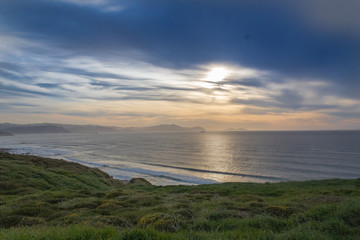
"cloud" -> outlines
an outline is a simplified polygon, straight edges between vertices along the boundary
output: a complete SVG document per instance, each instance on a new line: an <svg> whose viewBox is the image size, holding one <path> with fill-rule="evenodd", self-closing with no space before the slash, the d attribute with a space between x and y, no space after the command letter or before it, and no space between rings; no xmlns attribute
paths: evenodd
<svg viewBox="0 0 360 240"><path fill-rule="evenodd" d="M1 61L0 62L0 69L2 69L10 71L19 71L20 69L21 68L17 65L12 63Z"/></svg>
<svg viewBox="0 0 360 240"><path fill-rule="evenodd" d="M70 116L77 116L94 117L101 116L120 117L149 117L147 118L156 117L164 117L167 115L161 114L162 115L152 113L142 112L123 112L119 113L113 112L113 113L105 111L95 111L83 112L78 111L74 112L63 112L62 114Z"/></svg>
<svg viewBox="0 0 360 240"><path fill-rule="evenodd" d="M251 1L169 1L158 0L154 1L123 1L124 9L119 12L104 12L94 6L76 5L67 2L20 0L12 1L6 0L1 3L0 17L7 29L17 30L23 36L85 55L109 55L113 57L139 53L142 60L161 66L176 68L189 68L196 65L212 62L233 62L246 66L259 69L265 69L297 77L319 77L353 84L357 83L360 75L358 70L360 45L358 39L351 38L346 34L328 31L321 31L307 23L311 17L298 14L304 4L285 4L281 1L269 1L258 3ZM360 30L349 26L348 32L356 32Z"/></svg>
<svg viewBox="0 0 360 240"><path fill-rule="evenodd" d="M282 91L280 95L276 96L275 96L274 100L276 101L278 105L286 108L297 109L302 107L303 105L304 98L298 91L289 89L286 89Z"/></svg>
<svg viewBox="0 0 360 240"><path fill-rule="evenodd" d="M16 113L33 113L37 111L39 111L39 106L34 104L20 104L4 103L0 102L0 107L1 113L13 114Z"/></svg>
<svg viewBox="0 0 360 240"><path fill-rule="evenodd" d="M352 104L358 106L360 98L360 16L356 10L359 2L352 0L344 4L334 0L302 1L269 0L265 1L238 0L210 0L206 1L180 0L125 0L121 1L103 0L80 1L72 0L2 0L0 4L0 91L2 98L10 98L22 104L41 99L38 107L51 111L47 103L51 102L66 116L92 117L103 112L90 109L93 104L129 104L135 112L108 111L109 116L114 113L129 117L136 117L138 107L143 104L153 107L164 104L164 109L177 109L173 112L187 111L190 105L208 109L210 115L215 108L233 117L238 114L261 115L282 115L290 113L319 112L330 117L357 117L352 113L357 107L344 110ZM207 73L218 66L229 69L229 75L221 81L213 82L206 80ZM63 110L65 103L75 107L68 111ZM18 108L12 105L7 110Z"/></svg>
<svg viewBox="0 0 360 240"><path fill-rule="evenodd" d="M17 75L10 72L4 71L0 69L0 77L8 79L17 80L19 80L23 78L19 76L17 76Z"/></svg>
<svg viewBox="0 0 360 240"><path fill-rule="evenodd" d="M265 84L262 80L255 78L244 78L240 79L226 79L220 83L224 85L226 85L225 84L237 86L254 87L261 87L265 86Z"/></svg>
<svg viewBox="0 0 360 240"><path fill-rule="evenodd" d="M347 119L345 118L354 119L360 119L360 113L359 111L355 112L350 111L344 112L346 111L334 111L332 112L328 112L328 114L339 117L343 118Z"/></svg>
<svg viewBox="0 0 360 240"><path fill-rule="evenodd" d="M27 86L21 86L7 85L0 82L0 91L4 93L5 94L26 94L26 95L35 97L38 96L44 96L53 97L58 96L57 94L45 92L34 90L32 90L28 88L25 87Z"/></svg>
<svg viewBox="0 0 360 240"><path fill-rule="evenodd" d="M297 91L293 88L285 88L281 85L275 85L272 90L268 89L265 93L251 98L233 98L232 101L233 104L239 104L244 106L242 113L258 115L292 113L298 112L321 111L335 110L344 107L340 102L336 104L332 102L329 103L323 96L317 96L316 88L308 89L310 87L306 85L297 86ZM268 86L264 86L265 90ZM280 88L282 90L277 90Z"/></svg>
<svg viewBox="0 0 360 240"><path fill-rule="evenodd" d="M148 80L144 78L136 78L129 76L111 73L105 72L100 72L92 71L94 72L87 71L83 69L79 68L71 68L65 67L60 69L58 68L57 70L53 69L48 69L48 71L55 72L66 73L80 76L84 76L94 78L105 78L109 79L110 78L120 80Z"/></svg>
<svg viewBox="0 0 360 240"><path fill-rule="evenodd" d="M59 84L49 83L37 83L36 86L38 86L42 88L51 89L56 89L60 88L60 85Z"/></svg>

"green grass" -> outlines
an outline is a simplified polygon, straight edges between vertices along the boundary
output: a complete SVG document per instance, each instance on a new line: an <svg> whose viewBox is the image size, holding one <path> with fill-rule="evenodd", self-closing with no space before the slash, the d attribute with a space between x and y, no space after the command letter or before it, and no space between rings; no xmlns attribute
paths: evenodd
<svg viewBox="0 0 360 240"><path fill-rule="evenodd" d="M38 157L0 153L0 239L118 239L271 239L360 239L360 179L348 180L337 179L316 181L255 184L257 183L229 183L193 186L149 186L145 181L137 180L128 184L114 179L100 170L61 160L47 159Z"/></svg>

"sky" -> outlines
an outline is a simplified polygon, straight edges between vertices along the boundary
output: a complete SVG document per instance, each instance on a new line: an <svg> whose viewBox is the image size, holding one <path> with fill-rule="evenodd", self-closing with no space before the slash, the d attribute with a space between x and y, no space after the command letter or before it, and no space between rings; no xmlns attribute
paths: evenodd
<svg viewBox="0 0 360 240"><path fill-rule="evenodd" d="M266 0L97 0L0 0L0 122L25 123L47 123L94 124L126 127L133 126L148 126L160 124L176 124L184 126L202 126L209 130L237 129L260 130L309 130L360 129L360 13L360 0Z"/></svg>

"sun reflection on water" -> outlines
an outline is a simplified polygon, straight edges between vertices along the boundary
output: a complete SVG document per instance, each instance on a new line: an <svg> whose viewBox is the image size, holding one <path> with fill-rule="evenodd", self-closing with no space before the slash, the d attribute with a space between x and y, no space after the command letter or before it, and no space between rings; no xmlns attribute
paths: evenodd
<svg viewBox="0 0 360 240"><path fill-rule="evenodd" d="M203 147L203 158L204 163L208 168L210 170L222 172L233 172L233 166L234 156L233 145L231 141L228 136L220 134L207 134L204 136ZM228 176L214 173L210 173L208 178L221 182L225 181Z"/></svg>

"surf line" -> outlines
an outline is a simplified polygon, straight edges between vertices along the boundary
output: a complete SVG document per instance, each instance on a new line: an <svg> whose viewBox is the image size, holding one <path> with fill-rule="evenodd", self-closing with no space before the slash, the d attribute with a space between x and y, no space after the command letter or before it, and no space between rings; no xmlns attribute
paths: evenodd
<svg viewBox="0 0 360 240"><path fill-rule="evenodd" d="M246 174L238 173L226 172L210 170L197 169L193 168L181 167L168 165L151 163L141 162L139 162L139 163L147 165L163 167L177 169L190 171L195 172L201 172L208 173L219 174L228 175L245 177L258 178L264 179L275 180L281 181L285 179L277 177L271 176L266 176L260 175Z"/></svg>

